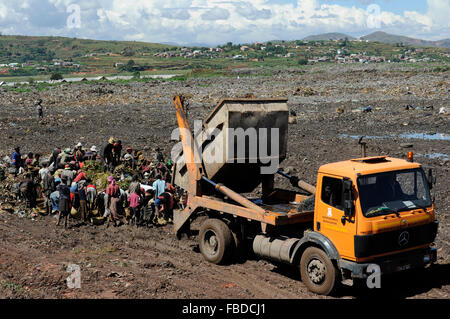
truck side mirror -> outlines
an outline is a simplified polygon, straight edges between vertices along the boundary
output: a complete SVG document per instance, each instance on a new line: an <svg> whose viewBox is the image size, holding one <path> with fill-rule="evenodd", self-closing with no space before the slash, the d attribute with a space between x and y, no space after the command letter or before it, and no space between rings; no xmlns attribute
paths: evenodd
<svg viewBox="0 0 450 319"><path fill-rule="evenodd" d="M430 190L434 188L433 187L436 182L436 178L433 174L433 169L431 168L428 169L427 182Z"/></svg>
<svg viewBox="0 0 450 319"><path fill-rule="evenodd" d="M353 198L353 185L351 180L347 178L344 178L343 183L343 195L344 213L347 218L349 218L353 216L354 209Z"/></svg>

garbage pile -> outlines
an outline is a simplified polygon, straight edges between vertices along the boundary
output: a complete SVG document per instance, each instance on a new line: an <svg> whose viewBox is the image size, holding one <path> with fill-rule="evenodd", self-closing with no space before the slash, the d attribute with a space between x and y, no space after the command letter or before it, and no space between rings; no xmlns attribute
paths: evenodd
<svg viewBox="0 0 450 319"><path fill-rule="evenodd" d="M28 218L35 221L43 216L52 216L57 219L57 226L63 219L65 228L74 220L85 225L89 224L98 225L107 222L119 226L124 224L151 227L165 225L172 222L173 210L180 202L183 192L170 184L172 164L170 159L166 160L160 149L155 147L153 158L145 157L142 151L126 147L124 151L120 141L112 137L98 150L95 145L86 150L80 142L73 148L62 149L56 146L51 154L45 155L29 153L23 156L20 147L16 147L11 157L5 156L0 162L0 213L12 214L22 218Z"/></svg>

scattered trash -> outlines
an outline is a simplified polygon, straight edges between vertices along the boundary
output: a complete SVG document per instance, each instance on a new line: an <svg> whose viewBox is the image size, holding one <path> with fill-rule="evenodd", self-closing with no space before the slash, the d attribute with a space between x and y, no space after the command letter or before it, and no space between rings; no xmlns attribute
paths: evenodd
<svg viewBox="0 0 450 319"><path fill-rule="evenodd" d="M296 124L297 122L297 118L293 116L289 116L288 121L289 124Z"/></svg>
<svg viewBox="0 0 450 319"><path fill-rule="evenodd" d="M441 107L439 111L439 114L446 114L447 112L447 108L445 107Z"/></svg>
<svg viewBox="0 0 450 319"><path fill-rule="evenodd" d="M319 93L313 89L309 87L299 87L295 89L293 93L294 96L304 96L304 97L316 95Z"/></svg>

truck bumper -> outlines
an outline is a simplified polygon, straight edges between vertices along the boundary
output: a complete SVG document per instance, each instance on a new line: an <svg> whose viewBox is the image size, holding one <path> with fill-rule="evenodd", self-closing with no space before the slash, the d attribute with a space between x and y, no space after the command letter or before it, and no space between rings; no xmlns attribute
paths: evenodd
<svg viewBox="0 0 450 319"><path fill-rule="evenodd" d="M381 275L393 273L410 269L419 268L431 263L436 262L437 258L437 252L436 248L431 248L415 250L404 253L387 256L374 259L371 263L359 263L346 260L340 259L338 263L339 267L350 271L352 278L358 278L363 279L368 277L371 273L367 271L367 267L374 264L379 266L381 270Z"/></svg>

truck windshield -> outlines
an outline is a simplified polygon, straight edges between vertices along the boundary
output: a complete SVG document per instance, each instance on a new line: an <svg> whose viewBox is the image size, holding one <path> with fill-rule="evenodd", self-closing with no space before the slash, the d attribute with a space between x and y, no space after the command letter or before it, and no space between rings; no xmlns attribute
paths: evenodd
<svg viewBox="0 0 450 319"><path fill-rule="evenodd" d="M427 207L431 205L430 193L423 169L413 169L411 170L405 170L386 172L376 174L361 176L357 179L360 201L362 210L364 217L372 217L381 215L390 214L413 209Z"/></svg>

